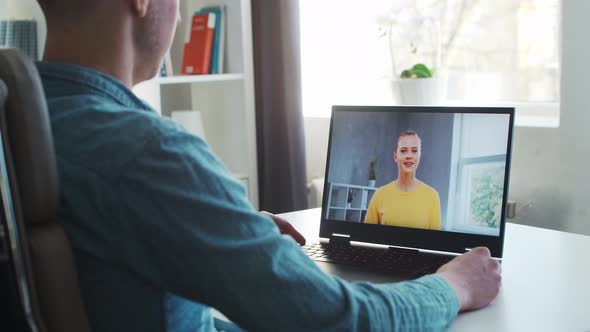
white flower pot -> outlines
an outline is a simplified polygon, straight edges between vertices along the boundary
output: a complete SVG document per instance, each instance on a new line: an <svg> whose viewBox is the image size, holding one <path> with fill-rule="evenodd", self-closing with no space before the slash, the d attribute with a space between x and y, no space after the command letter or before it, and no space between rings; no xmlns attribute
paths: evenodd
<svg viewBox="0 0 590 332"><path fill-rule="evenodd" d="M401 105L442 105L446 98L447 88L447 81L445 77L435 77L433 78L417 78L413 79L409 78L405 79L399 79L395 81L394 88L398 88Z"/></svg>
<svg viewBox="0 0 590 332"><path fill-rule="evenodd" d="M377 180L368 180L368 186L371 187L375 187L376 181Z"/></svg>

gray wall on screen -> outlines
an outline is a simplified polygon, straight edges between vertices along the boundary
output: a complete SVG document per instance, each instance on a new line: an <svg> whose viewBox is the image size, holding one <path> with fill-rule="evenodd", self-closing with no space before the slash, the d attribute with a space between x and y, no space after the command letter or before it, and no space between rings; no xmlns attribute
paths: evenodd
<svg viewBox="0 0 590 332"><path fill-rule="evenodd" d="M376 169L376 187L384 185L394 180L397 176L397 166L392 159L398 134L408 130L416 131L422 139L422 155L416 177L438 191L441 201L441 213L444 221L446 215L449 190L453 127L453 114L433 113L356 112L336 112L334 118L328 180L333 182L367 186L369 171L369 163L373 158L378 157Z"/></svg>

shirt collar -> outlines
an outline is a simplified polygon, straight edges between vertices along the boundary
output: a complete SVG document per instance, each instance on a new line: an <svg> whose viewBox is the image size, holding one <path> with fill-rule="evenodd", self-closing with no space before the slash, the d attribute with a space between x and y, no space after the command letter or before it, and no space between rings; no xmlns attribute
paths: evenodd
<svg viewBox="0 0 590 332"><path fill-rule="evenodd" d="M63 95L66 90L73 94L79 94L88 93L108 98L116 102L122 106L130 108L136 108L153 111L153 109L140 99L128 88L120 81L109 75L90 68L76 65L57 62L37 62L36 64L40 74L43 79L46 93L49 97Z"/></svg>

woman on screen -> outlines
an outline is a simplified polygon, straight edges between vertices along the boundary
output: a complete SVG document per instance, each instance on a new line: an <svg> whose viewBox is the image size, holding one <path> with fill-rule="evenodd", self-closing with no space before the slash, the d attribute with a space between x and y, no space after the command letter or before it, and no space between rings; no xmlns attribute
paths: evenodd
<svg viewBox="0 0 590 332"><path fill-rule="evenodd" d="M402 132L398 137L394 154L394 160L398 168L398 177L393 181L377 189L370 202L364 223L437 230L441 230L441 218L440 199L437 191L416 178L416 172L420 163L421 151L421 140L417 133L412 131Z"/></svg>

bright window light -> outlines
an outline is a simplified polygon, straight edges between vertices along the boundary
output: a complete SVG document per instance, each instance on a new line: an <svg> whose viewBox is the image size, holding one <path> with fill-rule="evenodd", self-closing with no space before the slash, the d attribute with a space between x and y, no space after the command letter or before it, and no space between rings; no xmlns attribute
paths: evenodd
<svg viewBox="0 0 590 332"><path fill-rule="evenodd" d="M305 116L329 116L332 104L395 104L399 102L393 87L401 72L416 63L424 63L447 81L447 99L450 103L487 104L535 104L543 105L559 103L560 56L559 52L560 0L502 0L488 1L466 0L369 0L362 2L347 0L300 0L303 110Z"/></svg>

